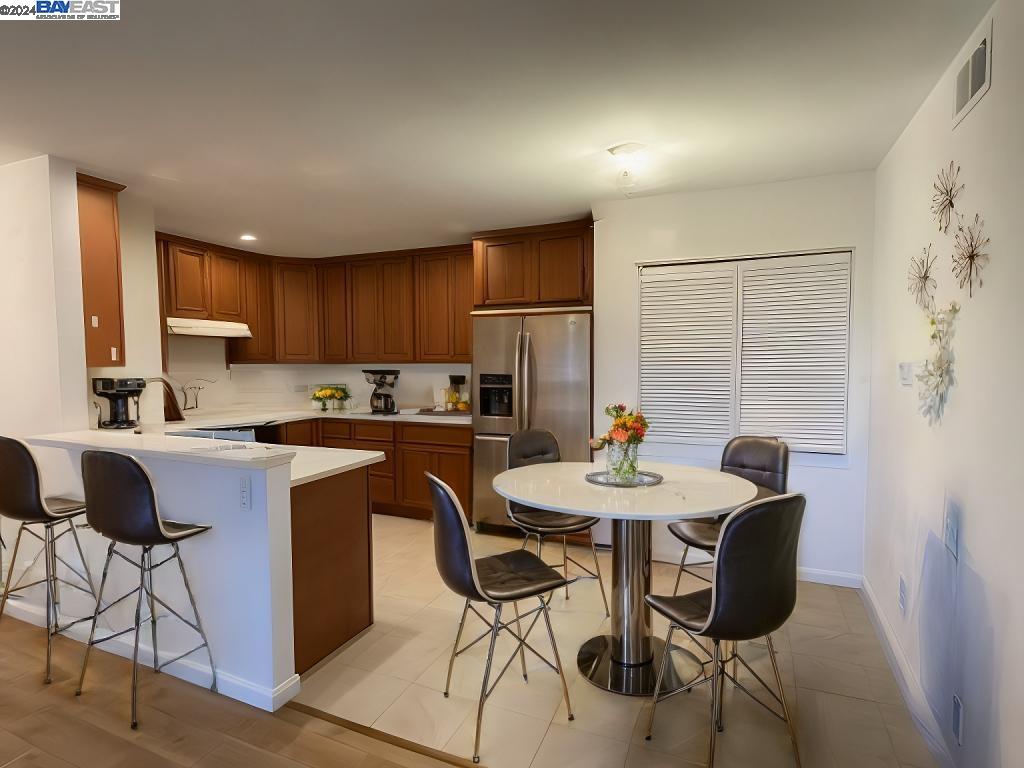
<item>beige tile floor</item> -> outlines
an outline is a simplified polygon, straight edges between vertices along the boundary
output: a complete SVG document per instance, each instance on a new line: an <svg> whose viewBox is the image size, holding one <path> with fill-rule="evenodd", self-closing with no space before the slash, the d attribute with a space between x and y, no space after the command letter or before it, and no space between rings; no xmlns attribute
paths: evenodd
<svg viewBox="0 0 1024 768"><path fill-rule="evenodd" d="M456 660L450 698L442 697L448 660L462 605L445 587L436 572L430 523L375 515L374 532L376 624L305 676L298 701L342 718L463 757L471 756L476 708L486 649L483 642ZM552 620L568 680L575 719L567 720L558 677L528 655L529 683L512 667L495 689L484 710L481 762L493 768L652 768L704 765L706 758L709 700L706 686L658 705L652 741L644 741L650 701L605 693L580 677L575 666L576 649L589 637L608 630L596 581L582 580L571 587L569 600L560 592L552 602ZM928 767L935 765L906 708L857 590L800 582L797 608L789 623L775 635L784 682L796 720L804 768ZM729 690L725 700L725 731L718 740L717 765L768 768L794 765L785 726L737 691ZM517 539L474 534L475 555L482 556L517 547ZM740 650L762 676L771 676L764 647L748 642ZM674 566L657 563L654 572L654 591L670 592L676 573ZM542 653L551 649L540 625L530 638ZM502 664L511 652L512 641L504 637L494 658ZM548 544L547 560L558 561L558 547ZM601 552L602 570L610 575L609 555ZM663 637L667 625L656 618L655 630ZM697 588L702 583L693 578L680 589Z"/></svg>

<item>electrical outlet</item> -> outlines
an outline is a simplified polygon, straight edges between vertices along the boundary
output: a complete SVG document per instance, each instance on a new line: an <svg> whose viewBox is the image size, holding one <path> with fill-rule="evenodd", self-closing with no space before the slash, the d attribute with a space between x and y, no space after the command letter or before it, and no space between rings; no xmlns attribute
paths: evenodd
<svg viewBox="0 0 1024 768"><path fill-rule="evenodd" d="M954 694L953 699L952 724L953 732L958 746L963 746L964 708L962 701L958 695Z"/></svg>
<svg viewBox="0 0 1024 768"><path fill-rule="evenodd" d="M945 546L953 556L954 560L958 560L959 547L959 536L961 512L958 504L947 495L944 502L943 531L943 538Z"/></svg>
<svg viewBox="0 0 1024 768"><path fill-rule="evenodd" d="M241 509L246 510L251 509L251 479L249 475L245 475L241 477L240 484L240 497L239 497Z"/></svg>
<svg viewBox="0 0 1024 768"><path fill-rule="evenodd" d="M898 605L901 615L906 616L907 614L907 583L902 573L899 577Z"/></svg>

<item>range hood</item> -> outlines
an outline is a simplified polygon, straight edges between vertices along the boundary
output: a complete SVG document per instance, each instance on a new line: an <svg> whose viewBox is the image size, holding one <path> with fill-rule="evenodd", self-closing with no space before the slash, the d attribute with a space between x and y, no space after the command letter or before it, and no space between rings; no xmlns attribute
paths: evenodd
<svg viewBox="0 0 1024 768"><path fill-rule="evenodd" d="M170 335L183 335L228 338L251 338L252 334L246 323L167 317L167 330Z"/></svg>

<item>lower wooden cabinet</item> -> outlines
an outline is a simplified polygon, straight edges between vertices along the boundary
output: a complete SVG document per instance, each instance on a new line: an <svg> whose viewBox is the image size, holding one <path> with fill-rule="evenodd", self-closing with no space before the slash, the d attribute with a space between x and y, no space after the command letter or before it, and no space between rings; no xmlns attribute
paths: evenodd
<svg viewBox="0 0 1024 768"><path fill-rule="evenodd" d="M284 426L284 444L300 446L315 446L319 445L319 441L318 420L314 419L286 423Z"/></svg>

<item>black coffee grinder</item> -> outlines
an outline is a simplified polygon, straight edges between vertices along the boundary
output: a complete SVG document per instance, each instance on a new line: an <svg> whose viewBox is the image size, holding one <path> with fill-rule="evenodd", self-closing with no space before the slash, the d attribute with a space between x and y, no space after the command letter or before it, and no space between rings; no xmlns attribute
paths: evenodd
<svg viewBox="0 0 1024 768"><path fill-rule="evenodd" d="M109 419L99 421L98 427L105 429L133 429L138 426L139 404L139 398L146 385L144 378L124 378L120 379L100 378L93 378L92 383L93 393L109 401ZM134 400L136 408L136 419L131 419L129 409L129 399Z"/></svg>

